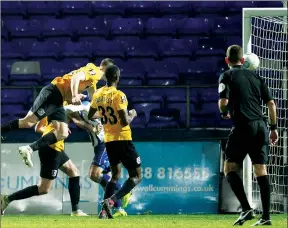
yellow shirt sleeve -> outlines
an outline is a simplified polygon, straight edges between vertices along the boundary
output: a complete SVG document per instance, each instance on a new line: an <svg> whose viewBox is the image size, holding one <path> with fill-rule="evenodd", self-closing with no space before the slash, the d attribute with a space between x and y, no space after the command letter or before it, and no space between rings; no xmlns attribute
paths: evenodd
<svg viewBox="0 0 288 228"><path fill-rule="evenodd" d="M92 101L90 107L91 107L95 109L99 108L98 107L96 100L97 99L97 95L95 92L92 98Z"/></svg>
<svg viewBox="0 0 288 228"><path fill-rule="evenodd" d="M128 105L128 101L125 94L123 92L119 91L117 95L115 97L115 104L114 102L117 111L122 110L123 110L127 109Z"/></svg>
<svg viewBox="0 0 288 228"><path fill-rule="evenodd" d="M96 82L100 80L101 80L102 76L103 76L103 72L101 71L99 67L97 67L93 64L92 63L88 63L85 67L81 67L83 68L82 70L85 74L85 80L93 80L91 81Z"/></svg>

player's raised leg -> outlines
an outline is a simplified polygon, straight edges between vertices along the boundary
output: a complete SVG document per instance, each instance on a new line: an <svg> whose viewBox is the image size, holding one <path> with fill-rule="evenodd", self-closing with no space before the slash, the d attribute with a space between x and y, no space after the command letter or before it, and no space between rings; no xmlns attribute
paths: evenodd
<svg viewBox="0 0 288 228"><path fill-rule="evenodd" d="M80 193L80 175L79 171L72 161L70 160L69 160L63 164L60 169L63 172L69 177L69 183L68 188L70 196L72 211L71 216L89 216L81 210L79 209Z"/></svg>
<svg viewBox="0 0 288 228"><path fill-rule="evenodd" d="M240 177L237 173L239 169L239 165L231 162L225 161L224 168L224 172L228 182L230 184L231 188L241 205L242 209L242 211L239 217L235 222L234 225L242 225L248 220L252 220L255 216L253 210L250 206L244 189L243 183Z"/></svg>
<svg viewBox="0 0 288 228"><path fill-rule="evenodd" d="M63 107L61 107L51 115L48 117L52 122L54 129L54 130L44 135L36 141L32 143L29 145L22 146L18 148L19 154L21 155L24 162L27 166L32 167L33 167L32 157L33 151L37 151L41 148L54 144L59 141L64 140L68 137L69 133L69 129L67 124L66 121L66 115L65 111Z"/></svg>

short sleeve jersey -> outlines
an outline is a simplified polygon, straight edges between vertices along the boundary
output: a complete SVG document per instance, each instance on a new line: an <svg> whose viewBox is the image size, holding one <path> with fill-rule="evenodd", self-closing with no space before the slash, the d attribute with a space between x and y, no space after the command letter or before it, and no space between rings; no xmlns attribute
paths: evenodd
<svg viewBox="0 0 288 228"><path fill-rule="evenodd" d="M81 93L87 89L91 87L94 87L96 91L96 85L98 81L102 78L103 74L103 73L100 69L100 68L91 63L88 63L87 65L71 72L61 77L56 77L51 83L57 86L62 95L64 100L68 100L68 101L72 99L71 86L71 82L73 75L77 74L79 72L84 72L85 74L85 80L81 81L80 80L78 92Z"/></svg>
<svg viewBox="0 0 288 228"><path fill-rule="evenodd" d="M105 142L117 141L126 140L132 140L131 129L129 125L124 127L121 125L119 116L118 111L127 109L128 103L126 96L122 91L118 90L114 87L108 87L106 86L99 89L93 96L91 107L98 110L101 117L101 121L104 127L105 134L104 139Z"/></svg>
<svg viewBox="0 0 288 228"><path fill-rule="evenodd" d="M241 66L234 66L232 69L228 70L220 75L218 91L219 95L219 99L224 98L229 99L228 107L229 107L232 118L235 124L247 123L247 122L255 120L259 120L263 118L262 107L261 108L262 101L266 103L271 100L274 100L265 82L259 75L252 71L245 69Z"/></svg>
<svg viewBox="0 0 288 228"><path fill-rule="evenodd" d="M42 133L42 137L47 134L53 131L54 131L54 127L52 123L49 123L48 118L49 117L45 117L43 121L45 121L43 125L45 128L45 130L43 134ZM54 144L48 146L55 150L59 152L65 151L64 150L64 140L61 140L57 142Z"/></svg>

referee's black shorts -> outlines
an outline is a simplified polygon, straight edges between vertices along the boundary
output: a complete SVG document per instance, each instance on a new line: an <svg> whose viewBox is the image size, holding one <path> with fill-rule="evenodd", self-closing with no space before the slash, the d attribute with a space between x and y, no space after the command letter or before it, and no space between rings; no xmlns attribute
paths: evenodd
<svg viewBox="0 0 288 228"><path fill-rule="evenodd" d="M48 116L50 121L52 120L56 120L62 122L66 122L66 116L65 111L63 107L63 98L59 90L55 85L51 84L49 84L42 89L36 98L30 111L32 111L38 118L40 120L47 116Z"/></svg>
<svg viewBox="0 0 288 228"><path fill-rule="evenodd" d="M268 161L269 139L269 132L266 123L262 120L256 120L233 128L230 133L228 139L226 146L225 153L226 161L241 164L245 158L248 153L250 157L253 164L266 164Z"/></svg>
<svg viewBox="0 0 288 228"><path fill-rule="evenodd" d="M111 166L115 166L121 163L122 163L125 168L129 171L130 170L134 170L139 167L141 166L141 162L140 158L132 141L130 140L123 140L121 141L114 141L105 143L107 153L109 161Z"/></svg>
<svg viewBox="0 0 288 228"><path fill-rule="evenodd" d="M58 174L58 169L62 167L69 159L68 155L63 151L61 152L57 151L52 148L48 146L44 146L46 147L40 148L38 152L41 166L40 171L40 177L47 179L52 180L56 178Z"/></svg>

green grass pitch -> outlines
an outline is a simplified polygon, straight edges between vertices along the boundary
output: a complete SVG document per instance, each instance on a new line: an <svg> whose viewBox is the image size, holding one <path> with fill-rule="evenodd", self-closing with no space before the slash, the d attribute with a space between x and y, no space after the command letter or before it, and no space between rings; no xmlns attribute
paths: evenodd
<svg viewBox="0 0 288 228"><path fill-rule="evenodd" d="M123 217L111 220L99 220L96 216L82 217L71 217L67 215L57 215L59 216L49 215L44 216L36 215L22 215L16 216L6 215L1 218L1 227L4 228L56 228L76 228L80 227L87 228L127 228L125 227L134 228L175 228L219 228L232 227L233 222L237 219L237 215L144 215ZM287 228L287 214L283 215L272 215L273 228ZM241 227L248 227L256 221L256 219L247 222Z"/></svg>

